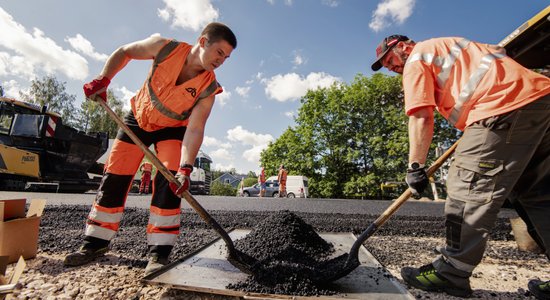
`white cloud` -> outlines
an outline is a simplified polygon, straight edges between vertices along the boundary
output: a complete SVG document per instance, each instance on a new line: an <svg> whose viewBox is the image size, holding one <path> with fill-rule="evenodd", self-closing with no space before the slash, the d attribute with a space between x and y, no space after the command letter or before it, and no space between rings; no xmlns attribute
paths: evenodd
<svg viewBox="0 0 550 300"><path fill-rule="evenodd" d="M311 73L305 78L295 73L288 73L283 75L279 74L274 76L269 79L264 79L263 82L266 86L265 91L269 98L282 102L298 99L306 94L307 90L312 89L323 88L330 87L333 83L342 81L342 79L323 72L316 73Z"/></svg>
<svg viewBox="0 0 550 300"><path fill-rule="evenodd" d="M174 28L180 27L184 29L190 29L194 31L198 31L202 30L204 26L213 21L217 20L219 13L217 9L213 7L210 0L163 0L166 6L165 8L158 10L158 16L163 20L167 22L171 22L171 26Z"/></svg>
<svg viewBox="0 0 550 300"><path fill-rule="evenodd" d="M12 75L17 76L22 78L26 78L33 79L35 76L34 71L34 64L27 60L22 56L13 56L6 52L0 52L0 76L7 76Z"/></svg>
<svg viewBox="0 0 550 300"><path fill-rule="evenodd" d="M226 165L227 164L214 163L213 165L213 169L215 170L226 171L230 171L230 170L235 168L234 164L230 163Z"/></svg>
<svg viewBox="0 0 550 300"><path fill-rule="evenodd" d="M389 26L393 23L402 24L407 18L411 16L415 4L415 0L384 0L378 4L377 8L373 14L373 18L369 24L369 26L373 31L377 32Z"/></svg>
<svg viewBox="0 0 550 300"><path fill-rule="evenodd" d="M322 0L322 4L330 7L337 7L339 4L339 2L335 0Z"/></svg>
<svg viewBox="0 0 550 300"><path fill-rule="evenodd" d="M284 0L284 2L286 5L291 6L293 2L293 0ZM269 4L274 5L275 1L276 0L267 0L267 1Z"/></svg>
<svg viewBox="0 0 550 300"><path fill-rule="evenodd" d="M26 94L26 91L22 90L17 81L13 80L9 80L9 81L2 82L2 86L4 90L4 96L10 98L19 99L19 93L21 92L25 92Z"/></svg>
<svg viewBox="0 0 550 300"><path fill-rule="evenodd" d="M221 107L225 106L230 98L232 93L229 91L224 90L222 93L216 95L215 97L215 101L220 104Z"/></svg>
<svg viewBox="0 0 550 300"><path fill-rule="evenodd" d="M95 51L93 46L90 41L89 41L80 34L78 34L74 37L67 37L65 40L76 50L98 61L105 62L109 56L106 54L99 53Z"/></svg>
<svg viewBox="0 0 550 300"><path fill-rule="evenodd" d="M262 146L255 146L251 148L244 151L242 155L242 157L246 159L248 161L257 164L255 165L259 165L259 163L261 156L261 152L268 147L266 146L268 145Z"/></svg>
<svg viewBox="0 0 550 300"><path fill-rule="evenodd" d="M33 28L32 34L28 32L22 25L18 23L4 10L0 7L0 32L2 32L2 42L0 46L16 53L17 54L10 57L11 62L18 65L11 65L8 72L13 75L21 76L21 74L35 73L37 70L49 74L60 72L72 79L83 80L88 76L88 65L86 60L78 54L72 51L64 49L57 45L53 40L49 38L38 28Z"/></svg>
<svg viewBox="0 0 550 300"><path fill-rule="evenodd" d="M234 157L227 149L223 148L219 148L219 149L212 151L208 154L215 160L230 160L234 159Z"/></svg>
<svg viewBox="0 0 550 300"><path fill-rule="evenodd" d="M294 57L292 62L295 68L306 63L307 61L307 59L300 53L301 52L297 50L293 52Z"/></svg>
<svg viewBox="0 0 550 300"><path fill-rule="evenodd" d="M267 145L271 141L273 141L273 137L269 134L258 134L244 129L239 125L234 128L227 131L227 138L231 141L236 141L241 143L244 145L252 145L256 146L263 145Z"/></svg>
<svg viewBox="0 0 550 300"><path fill-rule="evenodd" d="M289 112L285 112L284 115L289 118L292 119L295 117L296 113L297 112L291 111L287 111Z"/></svg>
<svg viewBox="0 0 550 300"><path fill-rule="evenodd" d="M124 109L128 111L131 109L131 105L130 100L136 93L135 91L131 91L127 88L125 86L118 88L115 89L115 91L123 95L122 96L121 102L122 100L124 107Z"/></svg>
<svg viewBox="0 0 550 300"><path fill-rule="evenodd" d="M228 149L232 148L232 145L229 143L224 143L213 137L205 136L204 135L203 143L202 145L206 147L216 147Z"/></svg>
<svg viewBox="0 0 550 300"><path fill-rule="evenodd" d="M227 136L228 140L241 143L243 145L248 146L252 146L251 148L244 151L242 157L248 161L258 164L260 159L260 155L261 151L268 147L269 142L273 141L275 139L269 134L258 134L247 130L242 128L242 126L236 126L236 127L227 131Z"/></svg>
<svg viewBox="0 0 550 300"><path fill-rule="evenodd" d="M238 94L243 97L248 97L249 92L251 88L252 87L236 87L235 90L237 93Z"/></svg>

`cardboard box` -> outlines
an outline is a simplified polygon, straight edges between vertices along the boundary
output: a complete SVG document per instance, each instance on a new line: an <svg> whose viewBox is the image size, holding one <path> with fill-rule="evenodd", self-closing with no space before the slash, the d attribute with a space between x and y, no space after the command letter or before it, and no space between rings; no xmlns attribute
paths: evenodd
<svg viewBox="0 0 550 300"><path fill-rule="evenodd" d="M38 240L39 228L41 216L45 207L46 200L40 199L33 199L25 217L6 220L4 217L6 210L6 203L13 200L0 200L0 256L8 256L8 263L15 263L21 255L26 259L35 257L38 249Z"/></svg>

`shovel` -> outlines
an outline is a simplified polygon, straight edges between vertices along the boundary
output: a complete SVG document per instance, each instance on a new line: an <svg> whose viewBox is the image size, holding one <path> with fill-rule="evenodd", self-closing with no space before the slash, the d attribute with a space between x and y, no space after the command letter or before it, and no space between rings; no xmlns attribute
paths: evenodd
<svg viewBox="0 0 550 300"><path fill-rule="evenodd" d="M319 284L328 283L338 279L347 275L361 264L358 257L361 245L381 226L411 197L412 193L410 189L407 189L404 193L387 208L356 240L352 246L349 254L344 254L323 263L320 268L313 281ZM432 176L453 153L458 145L458 141L457 141L431 165L427 171L428 178Z"/></svg>
<svg viewBox="0 0 550 300"><path fill-rule="evenodd" d="M249 274L253 274L254 264L258 261L250 256L236 249L233 242L226 231L219 225L188 191L184 191L183 197L205 222L209 225L219 234L226 244L228 251L228 261L233 265L243 272ZM180 186L179 182L176 178L149 149L128 127L108 105L102 99L98 99L97 103L105 109L109 115L118 125L144 153L145 155L157 169L169 182L176 184Z"/></svg>

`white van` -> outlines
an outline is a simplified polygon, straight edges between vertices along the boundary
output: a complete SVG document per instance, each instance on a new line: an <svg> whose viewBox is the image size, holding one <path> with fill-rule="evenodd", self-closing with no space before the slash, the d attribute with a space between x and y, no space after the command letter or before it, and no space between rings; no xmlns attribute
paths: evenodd
<svg viewBox="0 0 550 300"><path fill-rule="evenodd" d="M308 178L304 176L296 175L288 175L286 184L287 198L293 198L297 197L302 198L309 198L308 185ZM277 176L272 176L268 178L267 177L267 181L277 181Z"/></svg>

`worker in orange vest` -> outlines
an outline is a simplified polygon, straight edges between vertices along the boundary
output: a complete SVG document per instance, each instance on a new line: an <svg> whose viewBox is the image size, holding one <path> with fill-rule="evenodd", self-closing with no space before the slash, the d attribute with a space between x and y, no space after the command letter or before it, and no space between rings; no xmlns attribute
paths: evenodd
<svg viewBox="0 0 550 300"><path fill-rule="evenodd" d="M404 35L393 35L384 39L376 50L376 60L371 68L375 71L383 67L402 75L406 113L409 117L409 165L406 175L406 181L413 194L418 197L429 183L425 165L434 131L434 108L463 134L447 176L446 227L446 246L440 249L440 254L433 262L419 268L406 267L401 270L402 278L410 285L424 290L444 292L453 296L467 297L472 293L469 278L483 256L490 230L494 227L498 212L507 198L527 217L534 230L534 238L550 259L550 194L548 189L550 174L549 162L550 144L550 78L527 69L506 55L505 51L497 46L475 42L461 37L436 38L416 43ZM548 292L549 283L537 279L529 282L529 288L533 294L540 295Z"/></svg>
<svg viewBox="0 0 550 300"><path fill-rule="evenodd" d="M141 175L139 191L139 195L143 193L148 194L150 185L152 169L152 164L148 162L144 162L140 167Z"/></svg>
<svg viewBox="0 0 550 300"><path fill-rule="evenodd" d="M279 197L286 197L286 185L288 171L284 168L284 164L281 164L279 170L278 174L279 190Z"/></svg>
<svg viewBox="0 0 550 300"><path fill-rule="evenodd" d="M124 122L147 147L154 144L158 159L176 176L179 184L170 183L162 176L154 176L149 222L147 226L148 262L144 273L149 274L168 263L169 256L180 232L180 217L181 197L189 188L193 164L203 140L205 125L214 103L215 95L224 91L216 79L215 69L221 66L237 46L237 40L230 28L214 21L205 27L194 45L155 35L120 47L110 55L100 75L83 87L87 99L94 101L107 101L106 91L113 77L126 66L130 60L152 60L152 65L149 74L143 85L131 100L131 109L124 118ZM119 130L111 151L102 181L87 220L83 245L79 250L66 256L64 264L68 266L78 266L91 262L108 251L110 242L118 231L130 185L144 155L141 150L123 131Z"/></svg>
<svg viewBox="0 0 550 300"><path fill-rule="evenodd" d="M266 192L266 184L265 169L266 168L262 167L260 172L260 176L258 178L258 182L260 186L260 190L259 197L264 197Z"/></svg>

